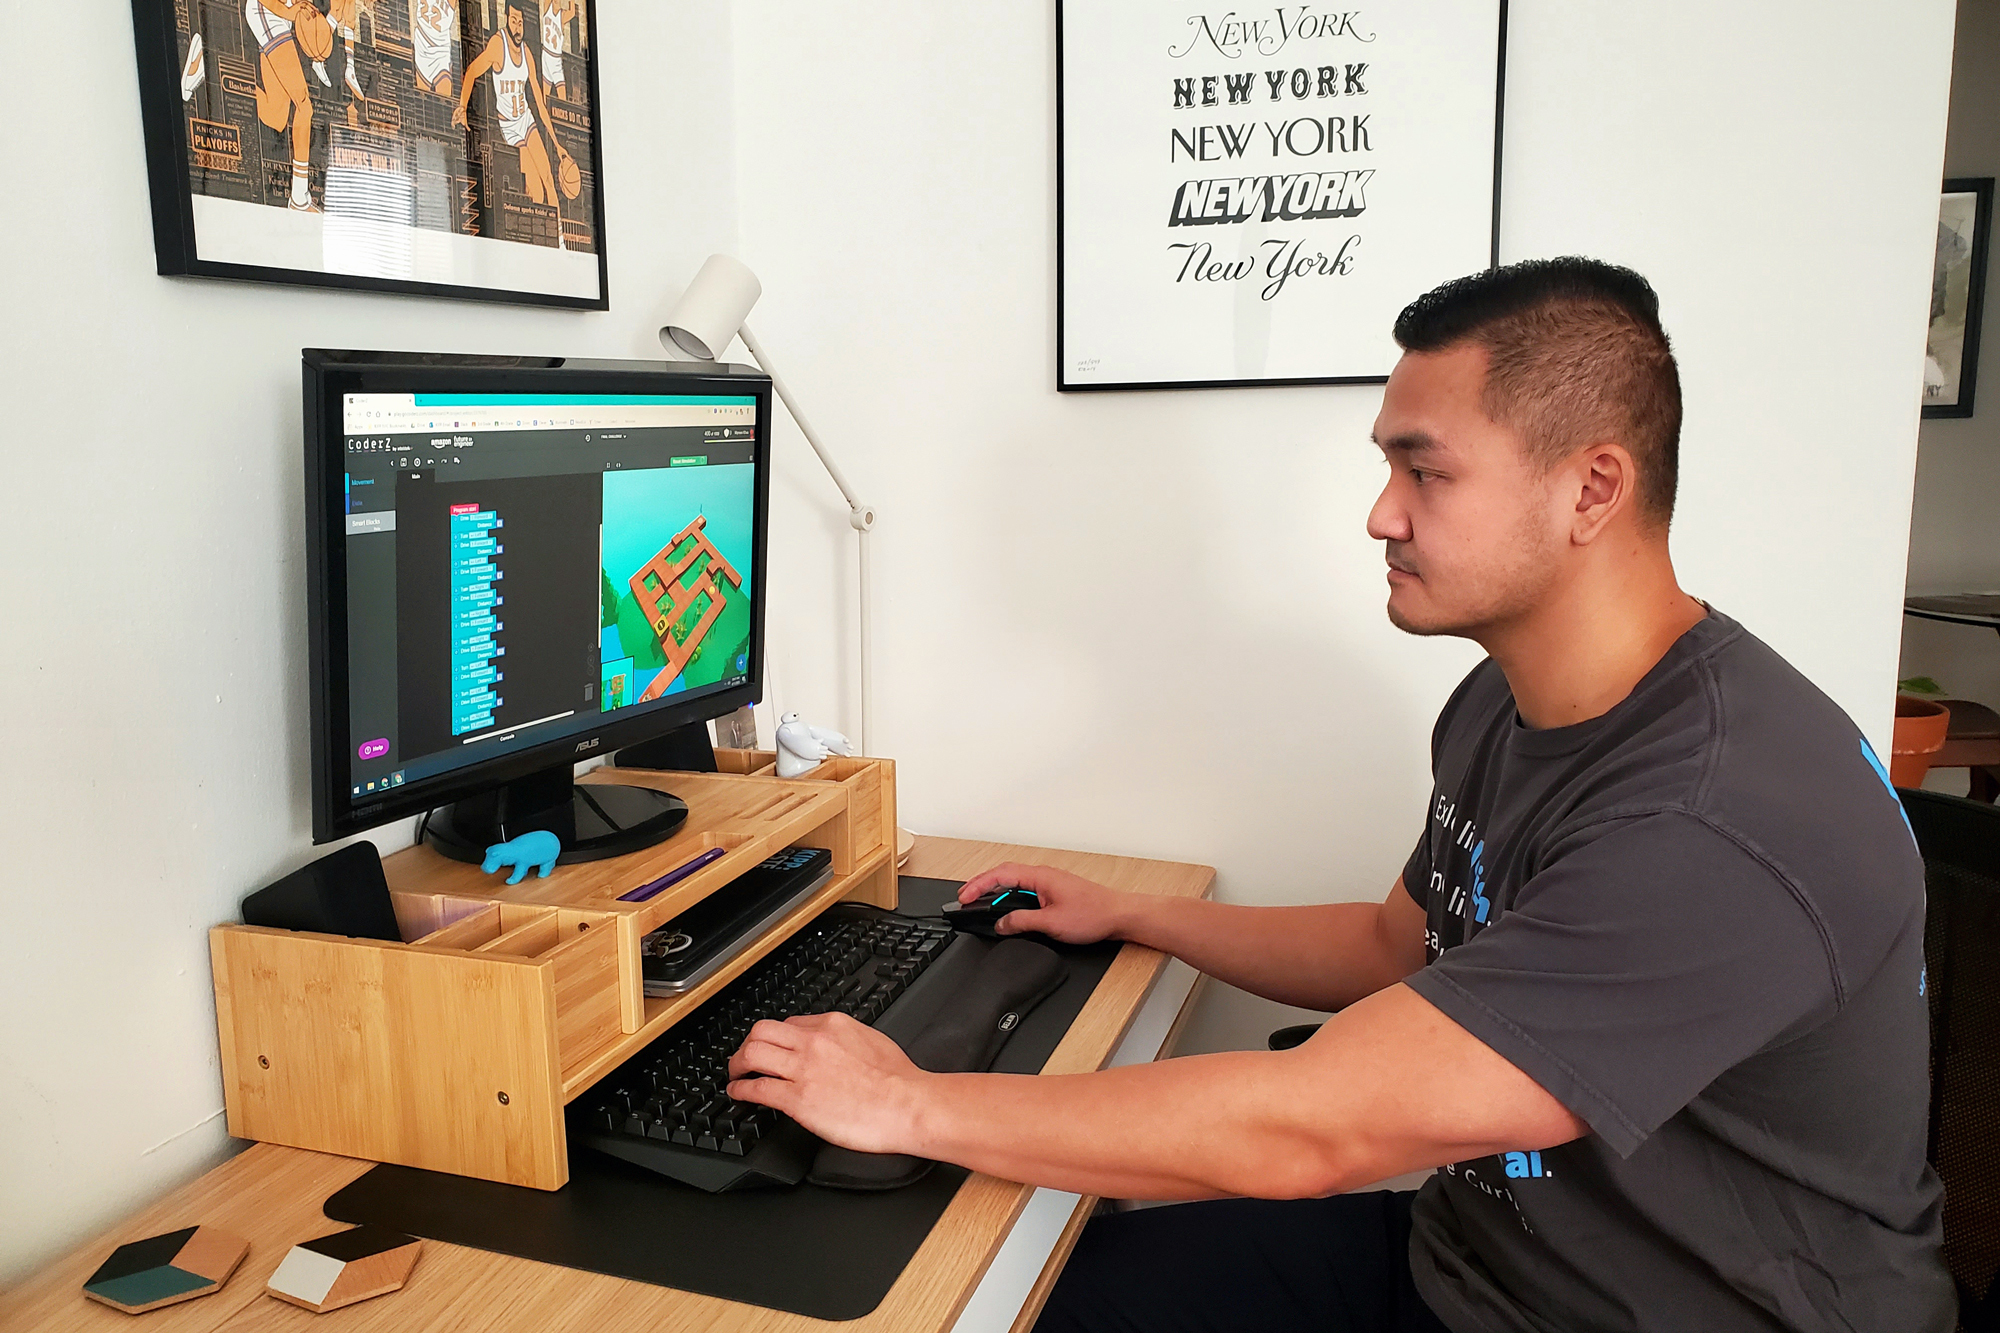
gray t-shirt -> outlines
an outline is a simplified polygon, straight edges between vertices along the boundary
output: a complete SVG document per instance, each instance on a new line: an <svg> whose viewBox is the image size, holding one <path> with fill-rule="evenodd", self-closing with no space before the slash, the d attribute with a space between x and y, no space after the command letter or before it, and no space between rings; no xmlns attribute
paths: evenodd
<svg viewBox="0 0 2000 1333"><path fill-rule="evenodd" d="M1419 1291L1455 1333L1808 1330L1950 1333L1955 1299L1941 1256L1941 1187L1926 1163L1928 1034L1923 996L1923 866L1881 765L1847 716L1765 644L1714 612L1680 639L1621 704L1577 726L1533 731L1520 722L1507 681L1490 659L1471 672L1442 711L1433 739L1434 792L1427 826L1403 877L1427 917L1427 966L1407 984L1549 1091L1590 1127L1584 1138L1550 1149L1499 1154L1443 1168L1414 1202L1411 1260Z"/></svg>

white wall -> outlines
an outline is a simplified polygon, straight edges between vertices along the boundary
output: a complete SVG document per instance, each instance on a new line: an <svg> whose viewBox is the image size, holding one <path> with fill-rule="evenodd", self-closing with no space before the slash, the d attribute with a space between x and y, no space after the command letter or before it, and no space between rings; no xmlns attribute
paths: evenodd
<svg viewBox="0 0 2000 1333"><path fill-rule="evenodd" d="M901 817L914 830L1190 859L1218 866L1220 896L1250 903L1381 895L1420 831L1431 719L1476 652L1461 643L1407 640L1384 622L1381 553L1362 528L1383 469L1367 438L1380 390L1342 387L1065 396L1054 393L1053 7L841 2L737 8L737 123L743 256L766 280L758 332L879 511L878 748L899 758ZM1640 7L1571 0L1515 0L1508 79L1503 259L1579 251L1634 265L1657 283L1682 362L1688 405L1677 553L1687 585L1767 637L1887 743L1951 31L1947 0L1899 6L1892 28L1861 0ZM1284 1015L1238 994L1212 989L1187 1047L1252 1045ZM835 716L847 705L836 646L793 645L781 686ZM835 529L829 484L800 471Z"/></svg>
<svg viewBox="0 0 2000 1333"><path fill-rule="evenodd" d="M721 5L606 4L600 19L612 311L583 314L156 277L138 113L130 5L10 6L9 45L18 52L94 51L91 61L18 60L15 91L25 105L62 108L59 141L42 144L43 202L0 210L6 316L0 320L8 494L0 527L0 824L7 838L6 915L14 926L0 988L0 1282L71 1245L217 1157L224 1147L206 929L234 916L239 897L311 856L306 771L299 348L320 346L658 357L654 328L702 256L735 244L728 17ZM408 832L390 828L377 840L392 847Z"/></svg>
<svg viewBox="0 0 2000 1333"><path fill-rule="evenodd" d="M1383 622L1379 553L1361 529L1381 468L1365 439L1379 391L1335 388L1066 397L1053 394L1052 7L861 3L605 4L601 19L613 312L580 316L154 277L127 15L115 6L30 7L9 32L15 48L97 50L92 97L79 98L62 61L21 63L23 104L64 106L63 213L4 210L7 318L2 321L11 493L0 535L0 688L13 950L0 976L0 1282L78 1241L223 1151L204 932L249 890L307 858L296 350L303 344L650 356L657 318L703 253L734 246L766 279L758 329L869 499L879 505L877 746L901 760L903 818L921 831L1103 849L1215 863L1224 896L1250 902L1380 894L1416 835L1427 781L1423 744L1434 709L1474 656L1464 644L1404 640ZM1885 740L1951 27L1945 0L1901 6L1893 33L1857 1L1652 9L1514 0L1504 256L1581 249L1634 264L1660 284L1691 397L1679 550L1691 585L1767 636ZM852 539L829 481L787 432L774 497L772 669L778 704L852 725ZM1246 1044L1281 1019L1238 996L1210 998L1193 1045Z"/></svg>
<svg viewBox="0 0 2000 1333"><path fill-rule="evenodd" d="M1913 593L2000 589L2000 251L1989 262L1985 298L1985 318L1973 417L1928 419L1921 424L1908 563L1908 590ZM2000 64L2000 0L1960 0L1944 172L1945 177L2000 177ZM1907 619L1903 635L1902 675L1930 674L1953 695L2000 707L2000 646L1991 630ZM1966 787L1963 769L1938 774L1957 791Z"/></svg>

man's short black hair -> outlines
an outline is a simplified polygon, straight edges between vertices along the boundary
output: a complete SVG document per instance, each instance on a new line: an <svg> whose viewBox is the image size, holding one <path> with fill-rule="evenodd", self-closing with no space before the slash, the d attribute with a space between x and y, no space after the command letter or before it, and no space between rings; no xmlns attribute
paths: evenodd
<svg viewBox="0 0 2000 1333"><path fill-rule="evenodd" d="M1675 499L1682 406L1677 366L1659 316L1659 300L1650 283L1630 269L1581 256L1524 261L1449 281L1418 298L1402 311L1394 326L1394 339L1408 353L1438 352L1469 343L1487 349L1488 363L1482 405L1490 419L1521 432L1534 456L1550 467L1588 443L1609 439L1624 445L1635 461L1639 512L1663 529L1670 520Z"/></svg>

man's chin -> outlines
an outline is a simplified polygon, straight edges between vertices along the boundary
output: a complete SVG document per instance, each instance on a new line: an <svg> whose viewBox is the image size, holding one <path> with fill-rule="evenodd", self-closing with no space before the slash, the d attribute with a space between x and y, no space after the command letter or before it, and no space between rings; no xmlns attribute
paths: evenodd
<svg viewBox="0 0 2000 1333"><path fill-rule="evenodd" d="M1459 627L1434 616L1426 616L1398 603L1392 593L1386 608L1388 618L1394 627L1413 636L1436 636L1449 635L1460 632Z"/></svg>

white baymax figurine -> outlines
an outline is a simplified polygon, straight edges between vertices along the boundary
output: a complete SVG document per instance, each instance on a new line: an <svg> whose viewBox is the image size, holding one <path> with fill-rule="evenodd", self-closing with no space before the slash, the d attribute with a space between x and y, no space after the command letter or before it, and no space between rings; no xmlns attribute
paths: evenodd
<svg viewBox="0 0 2000 1333"><path fill-rule="evenodd" d="M815 727L800 720L796 712L784 714L776 731L777 774L781 779L803 776L831 755L851 756L854 748L846 737L840 733Z"/></svg>

